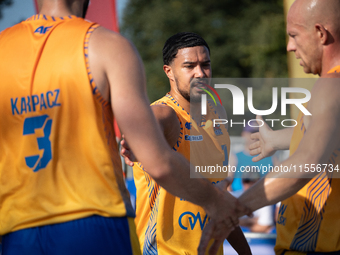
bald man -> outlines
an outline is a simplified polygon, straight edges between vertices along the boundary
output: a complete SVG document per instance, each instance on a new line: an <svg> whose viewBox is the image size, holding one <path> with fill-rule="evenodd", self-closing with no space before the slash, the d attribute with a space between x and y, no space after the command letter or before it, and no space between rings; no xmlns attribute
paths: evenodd
<svg viewBox="0 0 340 255"><path fill-rule="evenodd" d="M253 134L253 138L257 140L251 147L251 155L258 155L254 160L256 161L273 154L278 149L290 149L290 157L281 164L288 167L295 166L303 171L294 173L270 173L247 191L240 198L240 202L254 210L283 200L279 212L277 224L277 241L275 249L276 254L340 254L340 181L338 172L340 161L340 52L340 0L296 0L288 13L287 30L289 37L287 50L294 52L305 72L319 75L320 77L312 89L312 96L307 106L308 111L313 115L304 115L300 113L297 126L293 129L286 129L278 131L273 131L266 125L261 128L259 133ZM208 226L203 234L200 251L206 244L204 234L210 231ZM313 169L321 169L328 165L323 172L319 173Z"/></svg>

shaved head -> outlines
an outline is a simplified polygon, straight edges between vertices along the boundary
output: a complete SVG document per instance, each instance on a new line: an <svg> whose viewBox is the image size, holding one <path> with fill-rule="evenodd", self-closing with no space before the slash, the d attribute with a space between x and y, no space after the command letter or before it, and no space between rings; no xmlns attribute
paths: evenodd
<svg viewBox="0 0 340 255"><path fill-rule="evenodd" d="M287 32L289 36L287 47L287 51L294 52L297 59L300 59L300 64L306 73L311 73L320 75L320 76L328 71L337 64L340 59L340 0L295 0L288 13L287 22Z"/></svg>
<svg viewBox="0 0 340 255"><path fill-rule="evenodd" d="M340 0L296 0L293 4L288 14L288 19L294 19L299 25L303 26L308 29L312 29L315 24L319 24L325 27L329 31L334 33L339 34L340 28Z"/></svg>

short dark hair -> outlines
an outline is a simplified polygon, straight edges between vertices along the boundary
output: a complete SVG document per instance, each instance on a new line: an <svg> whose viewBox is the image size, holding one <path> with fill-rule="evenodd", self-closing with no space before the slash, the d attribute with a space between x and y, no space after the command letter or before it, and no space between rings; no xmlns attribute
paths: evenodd
<svg viewBox="0 0 340 255"><path fill-rule="evenodd" d="M190 32L181 32L172 36L166 41L164 46L163 49L163 61L164 65L169 65L177 55L179 49L198 46L203 46L207 47L210 55L210 50L208 45L204 39L200 36L197 34Z"/></svg>

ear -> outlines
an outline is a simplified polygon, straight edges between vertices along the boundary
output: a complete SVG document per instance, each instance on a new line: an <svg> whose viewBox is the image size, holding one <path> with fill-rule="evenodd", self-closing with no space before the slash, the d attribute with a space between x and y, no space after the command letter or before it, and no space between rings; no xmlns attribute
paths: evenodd
<svg viewBox="0 0 340 255"><path fill-rule="evenodd" d="M323 25L319 24L315 24L315 28L318 38L320 41L322 45L323 45L327 44L328 36L328 32L327 30Z"/></svg>
<svg viewBox="0 0 340 255"><path fill-rule="evenodd" d="M169 79L170 80L174 81L174 77L172 69L172 67L168 65L163 65L163 69L165 73Z"/></svg>

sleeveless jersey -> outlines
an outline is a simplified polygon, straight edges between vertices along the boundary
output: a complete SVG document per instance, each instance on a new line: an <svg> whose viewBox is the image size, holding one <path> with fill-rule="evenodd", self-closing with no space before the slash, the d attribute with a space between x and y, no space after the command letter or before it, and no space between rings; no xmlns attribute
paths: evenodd
<svg viewBox="0 0 340 255"><path fill-rule="evenodd" d="M70 16L58 18L44 15L36 15L0 33L0 74L1 78L0 93L0 186L0 235L21 229L69 221L97 214L106 217L135 216L129 201L129 196L124 184L119 156L113 128L113 114L109 103L101 97L90 73L87 56L89 38L96 25L75 16Z"/></svg>
<svg viewBox="0 0 340 255"><path fill-rule="evenodd" d="M340 251L340 205L339 201L340 193L340 178L331 178L339 174L335 171L326 173L320 173L299 191L294 195L287 199L281 202L278 215L277 226L277 240L275 248L276 254L295 255L306 254L309 252L329 252ZM303 114L301 111L298 117L298 124L294 129L290 147L290 156L294 153L303 137L306 130L303 120ZM339 168L340 160L340 148L334 151L327 164L332 164L334 169Z"/></svg>
<svg viewBox="0 0 340 255"><path fill-rule="evenodd" d="M209 220L204 210L200 207L178 197L172 195L158 185L147 173L143 171L143 166L139 163L135 165L133 170L137 192L136 215L136 226L142 251L144 255L151 254L176 254L191 255L196 254L203 228ZM194 165L198 166L207 165L228 165L228 159L230 148L230 140L229 135L225 126L221 126L214 129L210 120L213 119L220 119L212 104L208 103L209 108L207 118L210 121L203 121L199 127L190 117L190 114L186 112L169 93L165 96L152 104L155 105L160 104L169 106L175 111L180 122L180 134L177 143L172 149L180 153ZM222 179L209 179L213 184ZM218 254L223 254L223 249L221 245Z"/></svg>

